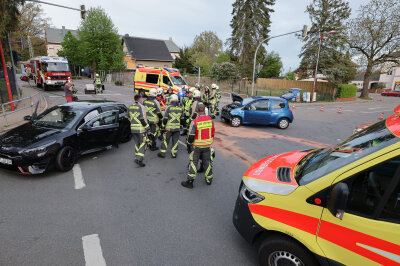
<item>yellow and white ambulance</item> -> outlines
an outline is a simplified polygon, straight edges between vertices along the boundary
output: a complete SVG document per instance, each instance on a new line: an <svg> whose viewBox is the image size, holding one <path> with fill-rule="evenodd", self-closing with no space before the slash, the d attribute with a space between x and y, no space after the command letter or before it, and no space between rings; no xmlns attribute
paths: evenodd
<svg viewBox="0 0 400 266"><path fill-rule="evenodd" d="M395 114L362 130L336 146L320 149L297 151L273 155L259 161L249 168L243 176L233 216L233 222L237 230L246 240L257 247L261 265L400 265L400 104L395 110Z"/></svg>
<svg viewBox="0 0 400 266"><path fill-rule="evenodd" d="M179 94L184 86L188 85L180 74L179 70L171 68L140 67L136 69L134 79L134 88L135 92L141 94L142 96L147 95L150 89L162 87L166 91L168 87L172 86L174 94Z"/></svg>

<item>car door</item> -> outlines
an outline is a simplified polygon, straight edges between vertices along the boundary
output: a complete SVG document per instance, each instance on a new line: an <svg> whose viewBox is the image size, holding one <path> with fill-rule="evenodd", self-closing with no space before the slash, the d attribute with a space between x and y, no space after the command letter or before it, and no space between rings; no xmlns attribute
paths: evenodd
<svg viewBox="0 0 400 266"><path fill-rule="evenodd" d="M357 171L360 166L349 172L353 173L340 182L347 184L349 191L347 206L343 215L342 219L336 217L326 208L324 208L321 219L317 237L318 243L327 257L337 261L345 265L375 265L377 264L388 265L400 264L400 187L399 183L400 175L400 156L398 156L373 166L365 170Z"/></svg>
<svg viewBox="0 0 400 266"><path fill-rule="evenodd" d="M118 139L119 128L118 115L118 111L113 110L113 111L104 112L92 118L78 128L78 133L79 143L84 146L86 150L96 149L104 147L117 143Z"/></svg>
<svg viewBox="0 0 400 266"><path fill-rule="evenodd" d="M286 105L284 101L276 99L274 99L272 103L271 110L270 124L277 124L278 120L286 115L283 114L285 109L284 109Z"/></svg>
<svg viewBox="0 0 400 266"><path fill-rule="evenodd" d="M244 122L247 123L263 125L269 124L268 123L270 119L270 101L267 99L263 99L261 100L257 100L252 102L245 106L244 111Z"/></svg>

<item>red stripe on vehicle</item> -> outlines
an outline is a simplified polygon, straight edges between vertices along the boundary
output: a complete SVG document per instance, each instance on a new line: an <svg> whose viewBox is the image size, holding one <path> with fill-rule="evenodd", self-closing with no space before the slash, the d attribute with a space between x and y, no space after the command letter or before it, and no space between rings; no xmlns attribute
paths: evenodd
<svg viewBox="0 0 400 266"><path fill-rule="evenodd" d="M362 244L387 252L400 256L400 246L390 242L356 231L333 223L322 220L319 231L318 236L319 237L335 244L358 254L376 262L385 265L393 265L395 262L392 260L357 245L357 243Z"/></svg>
<svg viewBox="0 0 400 266"><path fill-rule="evenodd" d="M317 218L290 211L269 206L250 204L249 205L251 213L260 215L268 218L285 224L309 233L315 235L318 229L319 219Z"/></svg>

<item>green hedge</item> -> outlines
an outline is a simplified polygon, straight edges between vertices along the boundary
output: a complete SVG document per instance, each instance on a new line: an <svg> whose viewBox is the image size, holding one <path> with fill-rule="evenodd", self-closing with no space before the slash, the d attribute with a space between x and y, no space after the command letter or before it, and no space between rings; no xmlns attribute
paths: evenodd
<svg viewBox="0 0 400 266"><path fill-rule="evenodd" d="M355 97L357 92L357 86L353 84L341 84L338 89L337 96L338 98L342 98Z"/></svg>

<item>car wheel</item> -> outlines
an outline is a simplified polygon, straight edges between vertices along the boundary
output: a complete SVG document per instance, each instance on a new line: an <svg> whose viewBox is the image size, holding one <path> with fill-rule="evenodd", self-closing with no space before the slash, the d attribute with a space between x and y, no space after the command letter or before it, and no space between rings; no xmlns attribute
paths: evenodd
<svg viewBox="0 0 400 266"><path fill-rule="evenodd" d="M43 81L42 79L42 83L43 85L42 86L44 91L47 91L49 88L50 87L46 85Z"/></svg>
<svg viewBox="0 0 400 266"><path fill-rule="evenodd" d="M65 146L59 151L56 157L56 165L58 170L61 171L65 172L71 170L73 167L75 163L76 159L76 154L75 149L69 146Z"/></svg>
<svg viewBox="0 0 400 266"><path fill-rule="evenodd" d="M131 132L130 127L129 125L122 127L120 134L120 141L121 143L125 143L130 141L132 136Z"/></svg>
<svg viewBox="0 0 400 266"><path fill-rule="evenodd" d="M278 122L277 124L278 128L283 129L284 129L288 128L289 124L289 120L286 118L281 118Z"/></svg>
<svg viewBox="0 0 400 266"><path fill-rule="evenodd" d="M241 121L240 117L233 117L230 122L231 126L235 127L239 127L241 125Z"/></svg>
<svg viewBox="0 0 400 266"><path fill-rule="evenodd" d="M314 266L318 265L315 259L310 252L298 244L294 241L288 238L281 236L273 236L266 239L260 246L258 254L259 258L260 265L276 266L285 265L310 266Z"/></svg>

